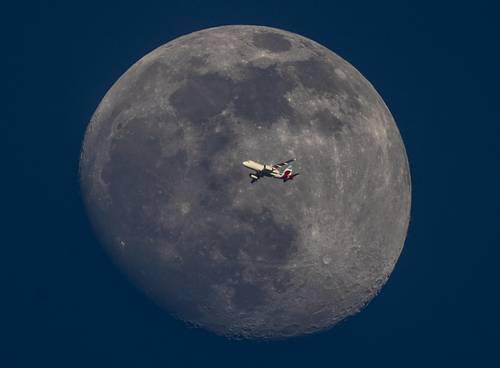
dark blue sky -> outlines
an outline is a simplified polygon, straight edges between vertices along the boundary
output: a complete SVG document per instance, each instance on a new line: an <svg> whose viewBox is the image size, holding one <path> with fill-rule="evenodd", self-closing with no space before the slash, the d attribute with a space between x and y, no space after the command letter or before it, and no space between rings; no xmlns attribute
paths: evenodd
<svg viewBox="0 0 500 368"><path fill-rule="evenodd" d="M1 247L4 264L1 311L6 320L0 327L4 340L1 356L5 367L204 367L208 366L239 367L489 367L499 364L499 268L500 106L500 45L499 9L493 2L427 1L267 1L236 2L197 1L127 2L30 2L2 9L2 77L4 157L2 167L4 235ZM394 115L406 145L412 172L413 200L411 224L404 251L386 287L363 312L325 333L278 342L229 341L200 330L190 329L170 317L135 290L107 257L92 233L79 197L77 172L80 146L86 126L100 99L122 73L146 53L177 36L211 26L228 24L259 24L281 28L304 35L328 47L349 61L373 83Z"/></svg>

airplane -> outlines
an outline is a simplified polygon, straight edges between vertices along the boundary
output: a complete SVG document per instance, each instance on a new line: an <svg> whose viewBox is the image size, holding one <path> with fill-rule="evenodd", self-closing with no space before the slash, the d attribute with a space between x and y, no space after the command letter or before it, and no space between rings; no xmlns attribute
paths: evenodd
<svg viewBox="0 0 500 368"><path fill-rule="evenodd" d="M268 165L259 163L251 160L245 161L241 164L247 168L256 171L253 173L248 174L252 180L251 181L252 184L258 180L262 177L266 176L281 179L285 182L292 179L300 173L293 173L292 165L290 163L297 159L294 158L287 161L272 165Z"/></svg>

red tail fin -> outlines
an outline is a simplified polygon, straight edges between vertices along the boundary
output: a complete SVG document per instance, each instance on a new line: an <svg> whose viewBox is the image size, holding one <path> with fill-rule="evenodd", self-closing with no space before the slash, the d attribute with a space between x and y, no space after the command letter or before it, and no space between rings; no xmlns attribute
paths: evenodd
<svg viewBox="0 0 500 368"><path fill-rule="evenodd" d="M299 175L299 173L291 174L291 171L287 172L286 171L283 179L284 183L285 182L289 180L293 180L294 177L298 175Z"/></svg>

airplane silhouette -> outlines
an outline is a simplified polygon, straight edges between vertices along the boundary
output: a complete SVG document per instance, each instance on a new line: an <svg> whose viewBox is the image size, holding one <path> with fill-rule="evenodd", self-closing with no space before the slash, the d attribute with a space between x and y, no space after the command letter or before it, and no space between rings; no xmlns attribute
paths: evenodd
<svg viewBox="0 0 500 368"><path fill-rule="evenodd" d="M244 161L242 165L249 169L254 170L254 173L250 173L249 175L252 180L251 183L253 183L261 178L266 176L275 178L280 179L284 182L291 180L300 173L293 173L293 169L291 163L297 159L294 158L287 161L271 165L262 164L251 160Z"/></svg>

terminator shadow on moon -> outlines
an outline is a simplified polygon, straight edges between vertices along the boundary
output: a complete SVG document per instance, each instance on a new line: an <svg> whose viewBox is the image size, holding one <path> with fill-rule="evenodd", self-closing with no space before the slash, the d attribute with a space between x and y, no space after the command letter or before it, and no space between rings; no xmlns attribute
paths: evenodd
<svg viewBox="0 0 500 368"><path fill-rule="evenodd" d="M403 246L408 226L411 200L409 169L404 145L392 115L372 85L350 64L326 48L302 36L274 28L255 26L224 26L199 31L176 39L147 54L124 73L105 95L91 119L85 135L80 162L81 189L90 220L102 244L135 285L177 318L225 336L261 339L279 339L325 330L362 309L380 290L392 272ZM286 184L267 178L257 185L249 185L247 175L237 175L244 160L265 162L263 158L283 158L296 156L307 173Z"/></svg>

